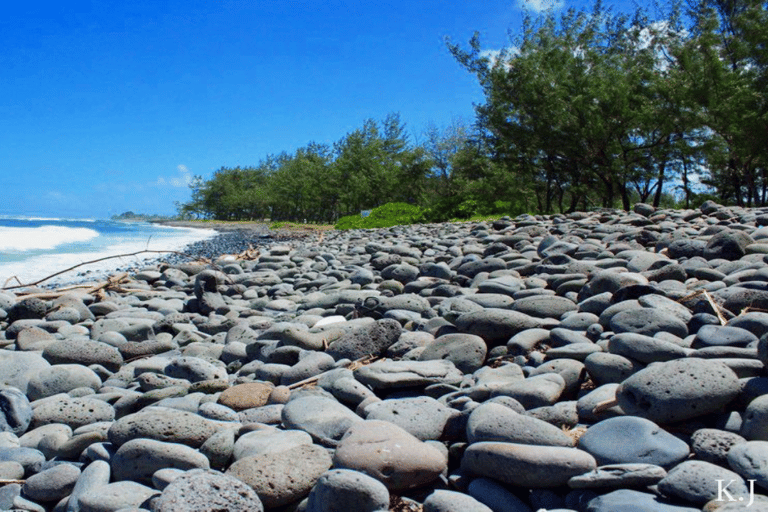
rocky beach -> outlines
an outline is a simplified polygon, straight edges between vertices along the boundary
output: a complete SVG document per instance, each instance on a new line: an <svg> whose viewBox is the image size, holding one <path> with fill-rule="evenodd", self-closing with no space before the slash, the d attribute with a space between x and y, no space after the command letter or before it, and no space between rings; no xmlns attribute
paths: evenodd
<svg viewBox="0 0 768 512"><path fill-rule="evenodd" d="M430 224L273 237L261 229L230 231L142 268L93 285L61 290L27 289L0 293L0 510L74 512L335 511L512 512L718 512L768 509L768 211L707 203L694 210L658 210L640 203L630 212L607 210L547 216L526 215L485 222Z"/></svg>

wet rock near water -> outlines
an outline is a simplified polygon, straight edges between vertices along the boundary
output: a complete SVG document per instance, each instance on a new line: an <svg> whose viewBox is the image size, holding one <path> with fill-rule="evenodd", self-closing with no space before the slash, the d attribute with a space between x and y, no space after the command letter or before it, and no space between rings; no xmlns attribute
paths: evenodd
<svg viewBox="0 0 768 512"><path fill-rule="evenodd" d="M0 292L0 477L10 483L0 488L0 510L85 511L253 510L278 511L565 511L572 512L748 510L768 502L768 276L766 211L724 207L709 201L698 210L672 211L637 204L631 213L610 210L549 216L524 216L492 222L404 226L279 240L250 231L233 231L193 245L183 252L136 269L127 282L100 290ZM213 263L189 262L204 256Z"/></svg>

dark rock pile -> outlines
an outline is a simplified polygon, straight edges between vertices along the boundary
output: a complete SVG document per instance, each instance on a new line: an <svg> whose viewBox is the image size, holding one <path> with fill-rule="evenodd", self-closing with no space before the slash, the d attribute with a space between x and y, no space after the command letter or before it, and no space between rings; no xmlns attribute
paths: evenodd
<svg viewBox="0 0 768 512"><path fill-rule="evenodd" d="M114 289L21 297L0 293L0 484L0 510L90 512L133 511L399 511L450 512L496 511L661 512L768 510L768 297L768 211L724 207L708 202L698 210L672 211L637 205L633 213L605 211L460 224L418 225L379 230L325 233L324 237L275 243L239 232L211 244L209 257L260 246L257 260L221 258L210 266L173 259L145 268Z"/></svg>

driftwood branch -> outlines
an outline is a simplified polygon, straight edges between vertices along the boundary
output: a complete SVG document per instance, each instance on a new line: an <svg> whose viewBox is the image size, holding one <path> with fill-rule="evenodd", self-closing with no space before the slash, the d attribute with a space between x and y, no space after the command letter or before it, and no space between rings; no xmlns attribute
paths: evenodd
<svg viewBox="0 0 768 512"><path fill-rule="evenodd" d="M8 287L3 286L2 290L11 290L26 287L35 286L41 283L82 266L117 258L130 257L145 253L176 254L186 257L190 256L179 251L167 250L142 250L130 253L108 256L80 263L33 282L29 283L16 285ZM12 279L11 277L6 283Z"/></svg>

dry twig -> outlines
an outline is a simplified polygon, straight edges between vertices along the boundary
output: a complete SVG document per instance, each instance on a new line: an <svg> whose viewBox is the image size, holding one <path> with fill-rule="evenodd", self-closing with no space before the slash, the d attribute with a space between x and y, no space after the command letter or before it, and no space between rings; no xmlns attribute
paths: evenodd
<svg viewBox="0 0 768 512"><path fill-rule="evenodd" d="M6 479L0 479L0 485L15 484L25 484L26 480Z"/></svg>
<svg viewBox="0 0 768 512"><path fill-rule="evenodd" d="M135 252L109 256L96 259L80 263L33 282L29 283L16 285L9 287L5 286L1 289L6 290L16 289L26 287L35 286L52 278L60 275L85 265L96 263L111 259L134 256L145 253L177 254L185 257L189 255L177 251L167 250L143 250Z"/></svg>
<svg viewBox="0 0 768 512"><path fill-rule="evenodd" d="M620 404L616 398L612 398L601 402L596 405L593 409L593 414L597 414Z"/></svg>
<svg viewBox="0 0 768 512"><path fill-rule="evenodd" d="M380 358L368 355L351 362L347 366L347 368L353 371L363 366L370 364ZM287 387L290 389L296 389L311 384L315 383L325 374L335 370L335 367L334 369L323 372L317 375L292 384Z"/></svg>

